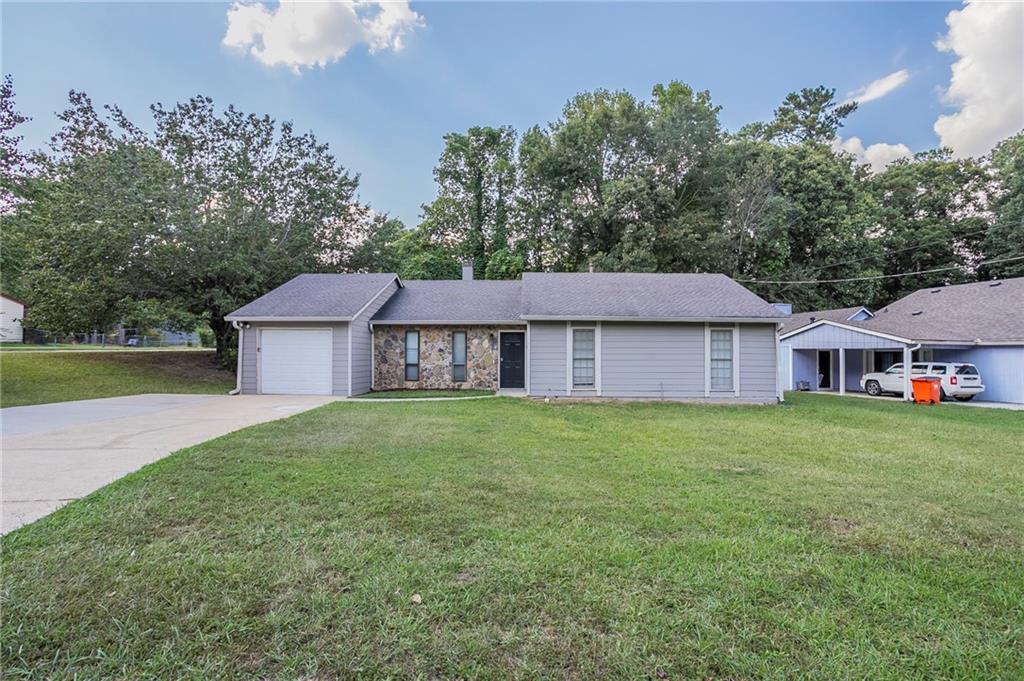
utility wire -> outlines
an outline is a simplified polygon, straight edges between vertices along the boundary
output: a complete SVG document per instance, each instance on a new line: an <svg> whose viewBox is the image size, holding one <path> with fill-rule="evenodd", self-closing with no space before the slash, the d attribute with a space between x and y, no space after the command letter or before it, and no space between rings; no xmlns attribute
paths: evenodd
<svg viewBox="0 0 1024 681"><path fill-rule="evenodd" d="M949 241L948 236L944 238L921 242L911 246L899 249L888 250L884 253L860 258L817 266L810 269L811 272L815 272L829 268L883 258L890 254L901 253ZM953 235L952 239L956 239L986 233L988 228L976 231Z"/></svg>
<svg viewBox="0 0 1024 681"><path fill-rule="evenodd" d="M748 279L741 279L735 280L741 283L758 284L791 285L800 285L834 283L887 279L963 269L957 265L947 267L903 273L844 278L809 280L795 280L783 281ZM996 259L979 262L976 266L1024 260L1024 255L1006 258Z"/></svg>

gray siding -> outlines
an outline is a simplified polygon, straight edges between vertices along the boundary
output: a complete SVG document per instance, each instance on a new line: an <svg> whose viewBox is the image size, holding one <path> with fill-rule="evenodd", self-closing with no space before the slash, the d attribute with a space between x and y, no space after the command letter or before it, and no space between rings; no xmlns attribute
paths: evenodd
<svg viewBox="0 0 1024 681"><path fill-rule="evenodd" d="M704 324L636 324L607 322L601 326L601 376L602 396L613 397L688 398L704 396Z"/></svg>
<svg viewBox="0 0 1024 681"><path fill-rule="evenodd" d="M903 343L869 334L828 325L823 325L798 334L781 342L786 345L798 349L875 348L895 349L903 347Z"/></svg>
<svg viewBox="0 0 1024 681"><path fill-rule="evenodd" d="M529 327L529 360L528 365L530 394L538 396L564 396L566 385L566 322L530 322Z"/></svg>
<svg viewBox="0 0 1024 681"><path fill-rule="evenodd" d="M242 342L242 353L240 365L241 377L241 393L246 394L255 394L257 390L257 351L256 347L257 339L257 327L253 327L239 331L243 335Z"/></svg>
<svg viewBox="0 0 1024 681"><path fill-rule="evenodd" d="M348 323L340 323L333 326L332 378L332 386L333 394L337 396L346 396L348 392Z"/></svg>
<svg viewBox="0 0 1024 681"><path fill-rule="evenodd" d="M242 372L242 394L256 394L258 390L258 344L260 328L320 328L331 327L333 331L333 349L332 374L333 394L346 396L348 379L347 366L347 353L348 323L283 323L255 323L248 329L243 330L244 335L240 367Z"/></svg>
<svg viewBox="0 0 1024 681"><path fill-rule="evenodd" d="M372 373L373 335L369 326L369 321L377 312L398 289L397 283L393 282L376 297L361 314L354 318L351 331L352 355L352 376L351 395L357 395L371 391L372 381ZM336 385L336 394L346 394L344 390L339 393Z"/></svg>
<svg viewBox="0 0 1024 681"><path fill-rule="evenodd" d="M975 399L986 401L1006 402L1019 404L1024 403L1024 346L981 346L972 348L956 349L935 348L933 355L934 361L972 363L979 369L986 390Z"/></svg>
<svg viewBox="0 0 1024 681"><path fill-rule="evenodd" d="M648 323L602 322L599 333L599 379L601 396L658 399L701 399L705 397L705 325L701 323ZM770 401L777 397L776 325L771 324L741 324L737 338L739 359L740 400ZM564 322L530 322L530 395L539 396L564 396L566 385L566 326ZM711 394L712 399L727 399L734 396L731 391ZM572 396L596 395L595 391L573 391Z"/></svg>
<svg viewBox="0 0 1024 681"><path fill-rule="evenodd" d="M777 356L775 344L776 328L774 324L741 324L739 332L739 362L740 396L746 398L769 398L777 396Z"/></svg>

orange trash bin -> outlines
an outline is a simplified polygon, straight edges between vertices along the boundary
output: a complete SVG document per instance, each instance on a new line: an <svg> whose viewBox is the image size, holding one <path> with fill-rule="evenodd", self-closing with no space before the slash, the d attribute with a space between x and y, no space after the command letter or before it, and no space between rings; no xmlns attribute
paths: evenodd
<svg viewBox="0 0 1024 681"><path fill-rule="evenodd" d="M914 402L921 404L939 404L941 400L941 379L936 377L918 377L911 379L912 385L912 391Z"/></svg>

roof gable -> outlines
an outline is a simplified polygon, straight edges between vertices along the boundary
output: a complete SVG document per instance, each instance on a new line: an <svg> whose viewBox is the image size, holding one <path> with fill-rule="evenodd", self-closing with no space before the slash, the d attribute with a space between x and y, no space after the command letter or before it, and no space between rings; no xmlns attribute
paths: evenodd
<svg viewBox="0 0 1024 681"><path fill-rule="evenodd" d="M308 319L315 321L343 321L351 319L393 282L403 285L395 273L375 273L371 274L302 274L226 316L229 321L262 321Z"/></svg>

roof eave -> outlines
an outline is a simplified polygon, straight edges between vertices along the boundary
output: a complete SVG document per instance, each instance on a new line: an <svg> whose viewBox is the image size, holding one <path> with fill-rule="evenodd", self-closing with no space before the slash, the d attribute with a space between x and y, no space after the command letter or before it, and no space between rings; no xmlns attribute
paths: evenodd
<svg viewBox="0 0 1024 681"><path fill-rule="evenodd" d="M418 320L413 319L409 320L399 319L374 319L370 321L371 326L386 326L429 325L512 325L522 326L526 324L525 319L501 320Z"/></svg>
<svg viewBox="0 0 1024 681"><path fill-rule="evenodd" d="M790 317L782 316L770 316L758 317L754 316L738 317L691 316L685 317L646 317L624 316L590 315L523 315L522 319L528 321L610 321L633 322L695 322L702 323L706 322L717 323L776 323L783 322Z"/></svg>
<svg viewBox="0 0 1024 681"><path fill-rule="evenodd" d="M252 322L350 322L354 319L350 317L326 316L264 316L239 314L231 314L224 317L225 321Z"/></svg>

